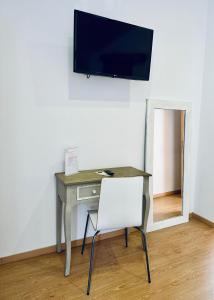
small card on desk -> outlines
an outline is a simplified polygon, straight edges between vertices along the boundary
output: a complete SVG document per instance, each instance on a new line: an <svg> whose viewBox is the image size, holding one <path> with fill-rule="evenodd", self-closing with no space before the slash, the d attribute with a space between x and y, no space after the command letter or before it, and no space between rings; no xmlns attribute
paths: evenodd
<svg viewBox="0 0 214 300"><path fill-rule="evenodd" d="M76 147L70 147L72 148L68 148L65 152L65 175L67 176L78 173L79 172L78 167L78 148Z"/></svg>

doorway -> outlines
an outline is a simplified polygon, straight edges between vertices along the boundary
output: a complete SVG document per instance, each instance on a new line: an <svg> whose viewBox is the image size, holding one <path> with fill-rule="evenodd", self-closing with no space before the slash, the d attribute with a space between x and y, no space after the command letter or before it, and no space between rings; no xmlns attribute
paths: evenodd
<svg viewBox="0 0 214 300"><path fill-rule="evenodd" d="M145 170L153 175L150 184L150 192L151 206L148 224L149 230L154 230L182 223L187 222L189 218L189 172L190 124L190 105L179 102L172 102L157 100L147 100L146 136L145 153Z"/></svg>
<svg viewBox="0 0 214 300"><path fill-rule="evenodd" d="M154 204L153 209L153 220L156 222L178 216L182 216L182 204L183 169L184 131L185 112L180 110L164 109L154 109L154 132L153 155L153 202Z"/></svg>

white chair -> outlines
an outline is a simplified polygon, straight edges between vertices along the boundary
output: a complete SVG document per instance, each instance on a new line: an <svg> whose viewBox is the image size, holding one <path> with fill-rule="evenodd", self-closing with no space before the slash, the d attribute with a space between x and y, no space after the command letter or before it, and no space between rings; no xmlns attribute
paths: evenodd
<svg viewBox="0 0 214 300"><path fill-rule="evenodd" d="M149 284L151 281L146 236L142 228L143 220L143 177L140 176L136 177L112 178L105 178L102 180L99 204L98 210L89 210L88 212L81 254L84 253L89 218L95 231L92 241L89 272L88 279L87 296L90 292L91 280L93 266L94 250L95 239L99 232L104 230L125 228L125 234L126 248L128 245L128 232L127 228L134 227L140 231L142 235L143 246L146 256L146 260L148 280Z"/></svg>

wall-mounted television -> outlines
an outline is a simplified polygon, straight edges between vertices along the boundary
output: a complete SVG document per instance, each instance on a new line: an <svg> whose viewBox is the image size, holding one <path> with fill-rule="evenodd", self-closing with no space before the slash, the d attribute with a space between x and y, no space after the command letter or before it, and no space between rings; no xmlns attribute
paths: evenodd
<svg viewBox="0 0 214 300"><path fill-rule="evenodd" d="M74 58L73 71L77 73L81 73L89 75L97 75L140 80L149 80L153 38L153 30L138 26L110 19L81 11L77 10L74 10Z"/></svg>

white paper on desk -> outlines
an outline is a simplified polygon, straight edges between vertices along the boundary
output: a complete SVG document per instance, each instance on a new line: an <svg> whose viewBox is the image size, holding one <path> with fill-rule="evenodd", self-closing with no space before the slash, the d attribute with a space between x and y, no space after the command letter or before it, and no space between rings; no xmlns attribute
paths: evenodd
<svg viewBox="0 0 214 300"><path fill-rule="evenodd" d="M65 175L68 176L79 172L78 167L78 148L76 147L70 147L72 148L68 148L65 152Z"/></svg>

